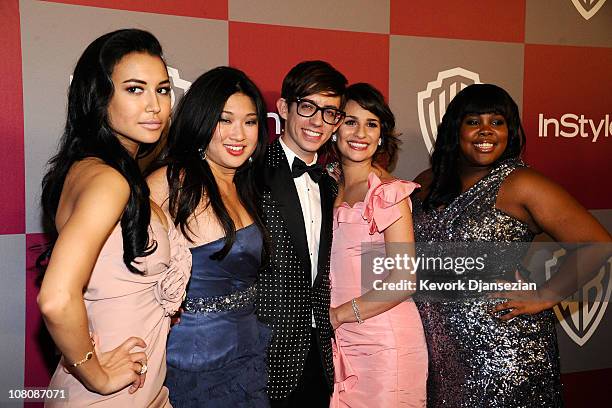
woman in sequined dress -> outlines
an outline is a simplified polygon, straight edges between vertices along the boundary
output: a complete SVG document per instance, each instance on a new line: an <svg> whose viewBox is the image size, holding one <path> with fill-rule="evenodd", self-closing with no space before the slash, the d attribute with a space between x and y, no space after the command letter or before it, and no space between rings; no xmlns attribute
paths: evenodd
<svg viewBox="0 0 612 408"><path fill-rule="evenodd" d="M332 139L341 164L339 190L334 209L330 273L331 299L330 320L335 331L333 354L335 370L335 383L331 403L332 408L348 407L355 408L383 407L388 408L411 407L424 407L427 372L427 350L421 322L414 301L408 300L413 291L409 290L370 291L362 295L362 259L372 253L381 253L390 258L411 254L413 239L410 195L418 184L394 178L385 168L396 159L398 140L394 132L395 119L382 94L369 84L359 83L346 88L346 118ZM414 281L415 276L408 271L392 270L384 282ZM371 248L363 247L366 242Z"/></svg>
<svg viewBox="0 0 612 408"><path fill-rule="evenodd" d="M256 207L258 197L254 176L256 168L263 158L267 141L265 105L259 91L251 80L241 71L227 67L219 67L205 73L196 80L178 105L168 137L167 147L161 158L162 167L151 174L148 180L154 200L169 211L175 223L190 241L193 260L192 273L180 322L174 326L169 336L167 354L168 372L166 381L173 407L265 408L269 406L265 388L267 380L266 352L270 336L270 329L258 321L255 315L255 281L264 253L264 228Z"/></svg>
<svg viewBox="0 0 612 408"><path fill-rule="evenodd" d="M526 142L517 107L507 92L497 86L479 84L470 86L459 92L449 105L441 123L431 161L433 166L415 179L423 188L413 196L414 206L415 238L418 243L427 243L430 251L439 242L493 242L506 244L485 247L485 256L490 260L504 260L487 266L479 279L511 281L526 280L517 270L524 253L522 243L531 242L535 234L545 232L560 242L585 242L610 241L610 236L602 226L562 188L526 166L519 158ZM562 405L558 349L551 307L564 296L571 294L555 286L560 280L551 280L536 291L504 293L501 298L493 297L461 298L470 294L465 293L454 299L436 298L429 294L419 294L417 303L425 331L429 353L428 407L557 407ZM457 275L452 270L437 278L457 279ZM556 276L575 276L562 268Z"/></svg>

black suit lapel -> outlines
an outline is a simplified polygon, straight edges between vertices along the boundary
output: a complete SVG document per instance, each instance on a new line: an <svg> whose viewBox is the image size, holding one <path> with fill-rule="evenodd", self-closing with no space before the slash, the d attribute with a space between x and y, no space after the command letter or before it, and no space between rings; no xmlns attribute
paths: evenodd
<svg viewBox="0 0 612 408"><path fill-rule="evenodd" d="M286 227L292 238L297 255L309 277L311 273L311 266L303 216L297 192L286 157L278 140L270 146L269 153L279 157L279 160L271 165L266 166L264 170L265 179L270 190L271 195L279 204L278 208L285 223Z"/></svg>
<svg viewBox="0 0 612 408"><path fill-rule="evenodd" d="M319 184L321 203L321 230L319 244L317 276L313 285L317 285L323 277L327 263L328 263L332 237L333 219L333 206L335 198L335 195L331 184L332 182L329 176L325 174L322 178Z"/></svg>

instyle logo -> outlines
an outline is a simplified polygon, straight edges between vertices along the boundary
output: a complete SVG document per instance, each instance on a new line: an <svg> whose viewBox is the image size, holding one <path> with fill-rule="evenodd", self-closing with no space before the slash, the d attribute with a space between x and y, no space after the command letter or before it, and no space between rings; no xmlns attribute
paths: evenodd
<svg viewBox="0 0 612 408"><path fill-rule="evenodd" d="M609 302L612 289L612 258L610 258L594 277L572 296L562 301L553 307L555 314L563 329L574 342L580 346L585 345L595 332L603 317ZM566 253L565 249L561 249L554 252L552 258L545 262L545 273L547 281L552 277L553 270L557 269L559 261Z"/></svg>
<svg viewBox="0 0 612 408"><path fill-rule="evenodd" d="M449 103L459 91L472 84L480 82L479 74L470 71L460 67L439 72L436 80L428 83L426 89L417 93L417 107L420 127L425 144L428 152L431 153L437 136L437 126L441 121L444 114Z"/></svg>
<svg viewBox="0 0 612 408"><path fill-rule="evenodd" d="M594 143L603 138L608 138L612 133L612 122L608 113L601 120L586 118L583 114L579 115L571 113L564 114L559 119L553 118L546 118L541 112L538 116L538 135L545 138L550 136L566 138L574 138L578 137L583 139L590 140Z"/></svg>
<svg viewBox="0 0 612 408"><path fill-rule="evenodd" d="M585 20L589 20L593 16L599 11L606 1L607 0L571 0L575 7Z"/></svg>

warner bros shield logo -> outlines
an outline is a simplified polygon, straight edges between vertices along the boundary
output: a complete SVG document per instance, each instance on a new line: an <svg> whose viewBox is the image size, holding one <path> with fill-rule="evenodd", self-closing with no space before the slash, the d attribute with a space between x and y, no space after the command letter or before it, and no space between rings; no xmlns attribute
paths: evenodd
<svg viewBox="0 0 612 408"><path fill-rule="evenodd" d="M607 0L572 0L572 2L575 7L585 20L589 20L592 17L599 11L606 1Z"/></svg>
<svg viewBox="0 0 612 408"><path fill-rule="evenodd" d="M595 332L605 313L610 297L612 289L612 258L610 258L600 269L595 277L587 283L573 295L553 307L555 314L563 329L574 342L580 346L585 345ZM554 252L552 258L545 261L545 275L547 280L551 278L558 265L559 261L566 253L565 249L561 249Z"/></svg>
<svg viewBox="0 0 612 408"><path fill-rule="evenodd" d="M178 69L168 66L167 69L171 84L171 106L173 107L177 99L177 91L179 94L179 98L183 96L187 91L190 87L192 83L184 79L180 78L180 74Z"/></svg>
<svg viewBox="0 0 612 408"><path fill-rule="evenodd" d="M419 121L422 136L428 152L431 153L436 139L438 125L441 121L447 107L449 103L459 91L472 84L476 83L480 83L479 74L470 71L460 67L456 67L445 71L439 72L436 80L428 83L426 89L417 93L417 105Z"/></svg>

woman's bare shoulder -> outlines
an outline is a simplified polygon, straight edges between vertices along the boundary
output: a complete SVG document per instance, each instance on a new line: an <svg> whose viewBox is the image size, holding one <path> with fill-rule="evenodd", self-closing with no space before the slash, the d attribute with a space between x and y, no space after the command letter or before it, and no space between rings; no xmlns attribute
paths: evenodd
<svg viewBox="0 0 612 408"><path fill-rule="evenodd" d="M94 194L97 192L101 194L120 197L127 199L131 190L129 184L123 175L116 169L96 158L88 158L73 164L66 177L64 189L71 189L77 197L84 194Z"/></svg>

